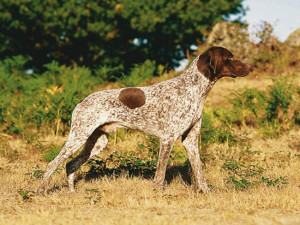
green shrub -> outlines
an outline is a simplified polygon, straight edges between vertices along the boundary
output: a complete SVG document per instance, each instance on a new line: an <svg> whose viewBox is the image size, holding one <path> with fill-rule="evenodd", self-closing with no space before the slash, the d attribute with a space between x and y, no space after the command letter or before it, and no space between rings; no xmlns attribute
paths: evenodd
<svg viewBox="0 0 300 225"><path fill-rule="evenodd" d="M300 96L292 82L292 76L287 76L272 80L273 82L266 91L261 91L254 89L245 89L234 93L234 98L228 101L233 105L233 109L218 108L213 111L213 114L218 121L222 124L229 127L234 125L239 126L251 126L259 128L259 133L266 137L277 137L281 131L288 130L298 124L299 113L299 103L296 99Z"/></svg>
<svg viewBox="0 0 300 225"><path fill-rule="evenodd" d="M120 71L123 71L124 69L125 68L121 65L117 67L112 67L107 65L103 65L99 67L98 68L93 70L93 73L97 79L98 84L99 83L103 83L109 81L113 81L117 80L117 78L116 74L120 74L119 70Z"/></svg>
<svg viewBox="0 0 300 225"><path fill-rule="evenodd" d="M289 77L279 77L281 78L271 80L273 81L273 85L269 87L268 93L266 99L267 105L265 109L266 111L266 118L270 121L274 120L275 119L282 119L278 117L281 111L286 115L288 111L288 107L289 107L292 101L292 96L295 94L296 90L294 86L289 79Z"/></svg>
<svg viewBox="0 0 300 225"><path fill-rule="evenodd" d="M140 64L135 64L128 75L127 76L123 75L121 79L119 81L127 87L133 87L137 86L142 82L153 77L155 75L156 71L156 65L155 61L147 60L144 63Z"/></svg>
<svg viewBox="0 0 300 225"><path fill-rule="evenodd" d="M261 166L253 161L250 156L250 160L243 160L243 158L235 159L230 159L226 160L222 167L222 169L228 173L228 177L225 179L228 187L230 188L232 187L237 190L243 190L251 188L257 186L261 185L274 186L281 188L288 183L287 181L287 177L280 176L279 178L267 178L262 175L266 169ZM257 153L246 150L244 156L251 155L255 155Z"/></svg>
<svg viewBox="0 0 300 225"><path fill-rule="evenodd" d="M59 153L61 150L62 146L61 145L57 145L53 144L45 147L47 148L44 151L43 156L42 154L43 159L44 159L48 162L52 161Z"/></svg>
<svg viewBox="0 0 300 225"><path fill-rule="evenodd" d="M16 94L21 91L24 91L23 87L23 83L30 75L26 74L25 65L29 60L29 58L28 57L20 56L14 56L14 57L4 59L4 60L0 61L0 95L4 94L4 93L9 96L12 94Z"/></svg>
<svg viewBox="0 0 300 225"><path fill-rule="evenodd" d="M208 114L204 112L202 114L202 122L200 138L200 146L205 149L208 146L213 143L225 143L225 142L229 145L235 144L235 140L234 136L231 132L231 130L229 126L222 126L224 125L218 126L214 125L213 117Z"/></svg>
<svg viewBox="0 0 300 225"><path fill-rule="evenodd" d="M59 66L57 62L53 62L44 66L48 69L42 75L38 76L34 74L27 74L19 68L20 72L15 72L10 69L12 61L4 61L0 66L0 78L5 81L6 86L2 88L9 90L12 94L6 94L10 92L0 92L0 102L2 103L0 107L0 121L2 124L2 130L11 133L21 134L26 129L33 128L51 130L55 133L64 132L69 129L72 110L82 99L92 92L92 87L95 83L90 70L83 67L73 67Z"/></svg>

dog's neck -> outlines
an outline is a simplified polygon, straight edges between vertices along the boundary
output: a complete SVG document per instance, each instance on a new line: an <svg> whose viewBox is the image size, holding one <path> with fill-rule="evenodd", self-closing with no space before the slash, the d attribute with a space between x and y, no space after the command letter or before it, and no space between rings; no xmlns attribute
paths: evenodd
<svg viewBox="0 0 300 225"><path fill-rule="evenodd" d="M209 93L216 82L216 79L215 81L211 81L203 74L198 70L197 65L197 61L199 60L199 56L197 56L189 66L181 75L182 76L183 76L185 80L191 83L191 85L196 86L198 86L201 92L201 96L206 97Z"/></svg>

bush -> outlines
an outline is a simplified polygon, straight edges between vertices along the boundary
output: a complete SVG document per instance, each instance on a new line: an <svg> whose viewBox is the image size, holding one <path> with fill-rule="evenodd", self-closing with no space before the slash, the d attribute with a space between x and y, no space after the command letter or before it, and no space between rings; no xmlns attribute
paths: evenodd
<svg viewBox="0 0 300 225"><path fill-rule="evenodd" d="M203 111L202 118L202 124L200 138L200 145L202 149L204 149L213 143L225 143L225 142L229 145L231 145L235 143L235 139L233 135L230 130L230 126L219 126L213 125L213 117L208 114L204 112Z"/></svg>
<svg viewBox="0 0 300 225"><path fill-rule="evenodd" d="M57 62L53 62L44 66L48 69L44 73L39 76L32 74L27 74L22 67L27 61L21 57L15 57L0 62L0 84L1 88L0 93L0 114L1 130L10 133L21 134L25 129L33 128L51 130L57 134L60 130L63 132L70 127L71 112L78 102L92 92L92 85L95 83L90 71L86 68L82 67L71 67L59 66ZM13 69L15 65L17 70Z"/></svg>
<svg viewBox="0 0 300 225"><path fill-rule="evenodd" d="M273 85L269 87L268 96L266 99L267 105L265 109L266 111L266 118L270 121L277 119L281 121L281 123L284 119L279 117L281 112L285 115L287 115L289 106L291 105L292 101L292 97L296 92L296 90L294 86L291 82L291 80L288 80L284 77L282 77L277 79L277 80L273 79Z"/></svg>
<svg viewBox="0 0 300 225"><path fill-rule="evenodd" d="M278 136L281 131L288 130L297 125L299 108L299 103L295 100L300 96L292 82L291 76L281 77L277 79L273 79L273 84L265 91L260 91L256 89L245 89L239 92L234 93L234 98L229 101L233 105L233 109L219 108L214 110L213 114L223 125L230 126L236 125L239 126L251 126L260 128L260 133L267 137Z"/></svg>
<svg viewBox="0 0 300 225"><path fill-rule="evenodd" d="M137 86L142 82L153 77L155 75L156 71L156 65L155 61L147 60L144 63L140 64L135 64L131 70L128 76L123 75L121 79L119 81L127 87L133 87Z"/></svg>
<svg viewBox="0 0 300 225"><path fill-rule="evenodd" d="M46 149L44 150L43 157L47 162L51 162L59 153L61 150L62 146L53 144L52 145L46 146L45 145Z"/></svg>
<svg viewBox="0 0 300 225"><path fill-rule="evenodd" d="M223 163L222 169L227 172L228 176L225 180L228 187L232 187L237 190L245 190L259 185L274 186L280 188L284 185L288 184L287 177L283 176L275 178L268 178L263 176L266 169L257 163L251 158L259 152L254 151L250 151L247 147L247 149L241 152L239 159L228 159Z"/></svg>

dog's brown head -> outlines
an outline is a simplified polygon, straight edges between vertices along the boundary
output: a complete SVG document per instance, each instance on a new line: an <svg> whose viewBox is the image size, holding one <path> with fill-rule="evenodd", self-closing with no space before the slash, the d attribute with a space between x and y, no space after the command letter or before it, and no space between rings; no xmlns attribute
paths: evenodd
<svg viewBox="0 0 300 225"><path fill-rule="evenodd" d="M236 77L243 77L249 74L252 69L252 65L243 62L234 58L231 52L225 48L213 46L206 51L202 54L201 54L197 63L198 70L204 75L211 81L215 81L223 77L227 76L235 78Z"/></svg>

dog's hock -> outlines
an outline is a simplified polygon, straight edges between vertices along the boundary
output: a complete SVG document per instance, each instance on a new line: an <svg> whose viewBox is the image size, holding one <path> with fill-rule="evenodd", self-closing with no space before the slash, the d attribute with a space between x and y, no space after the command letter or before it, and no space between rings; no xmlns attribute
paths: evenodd
<svg viewBox="0 0 300 225"><path fill-rule="evenodd" d="M124 89L120 92L119 97L120 102L121 102L126 106L131 109L134 109L142 106L145 104L146 98L144 93L141 89L137 88L127 88L125 89Z"/></svg>

